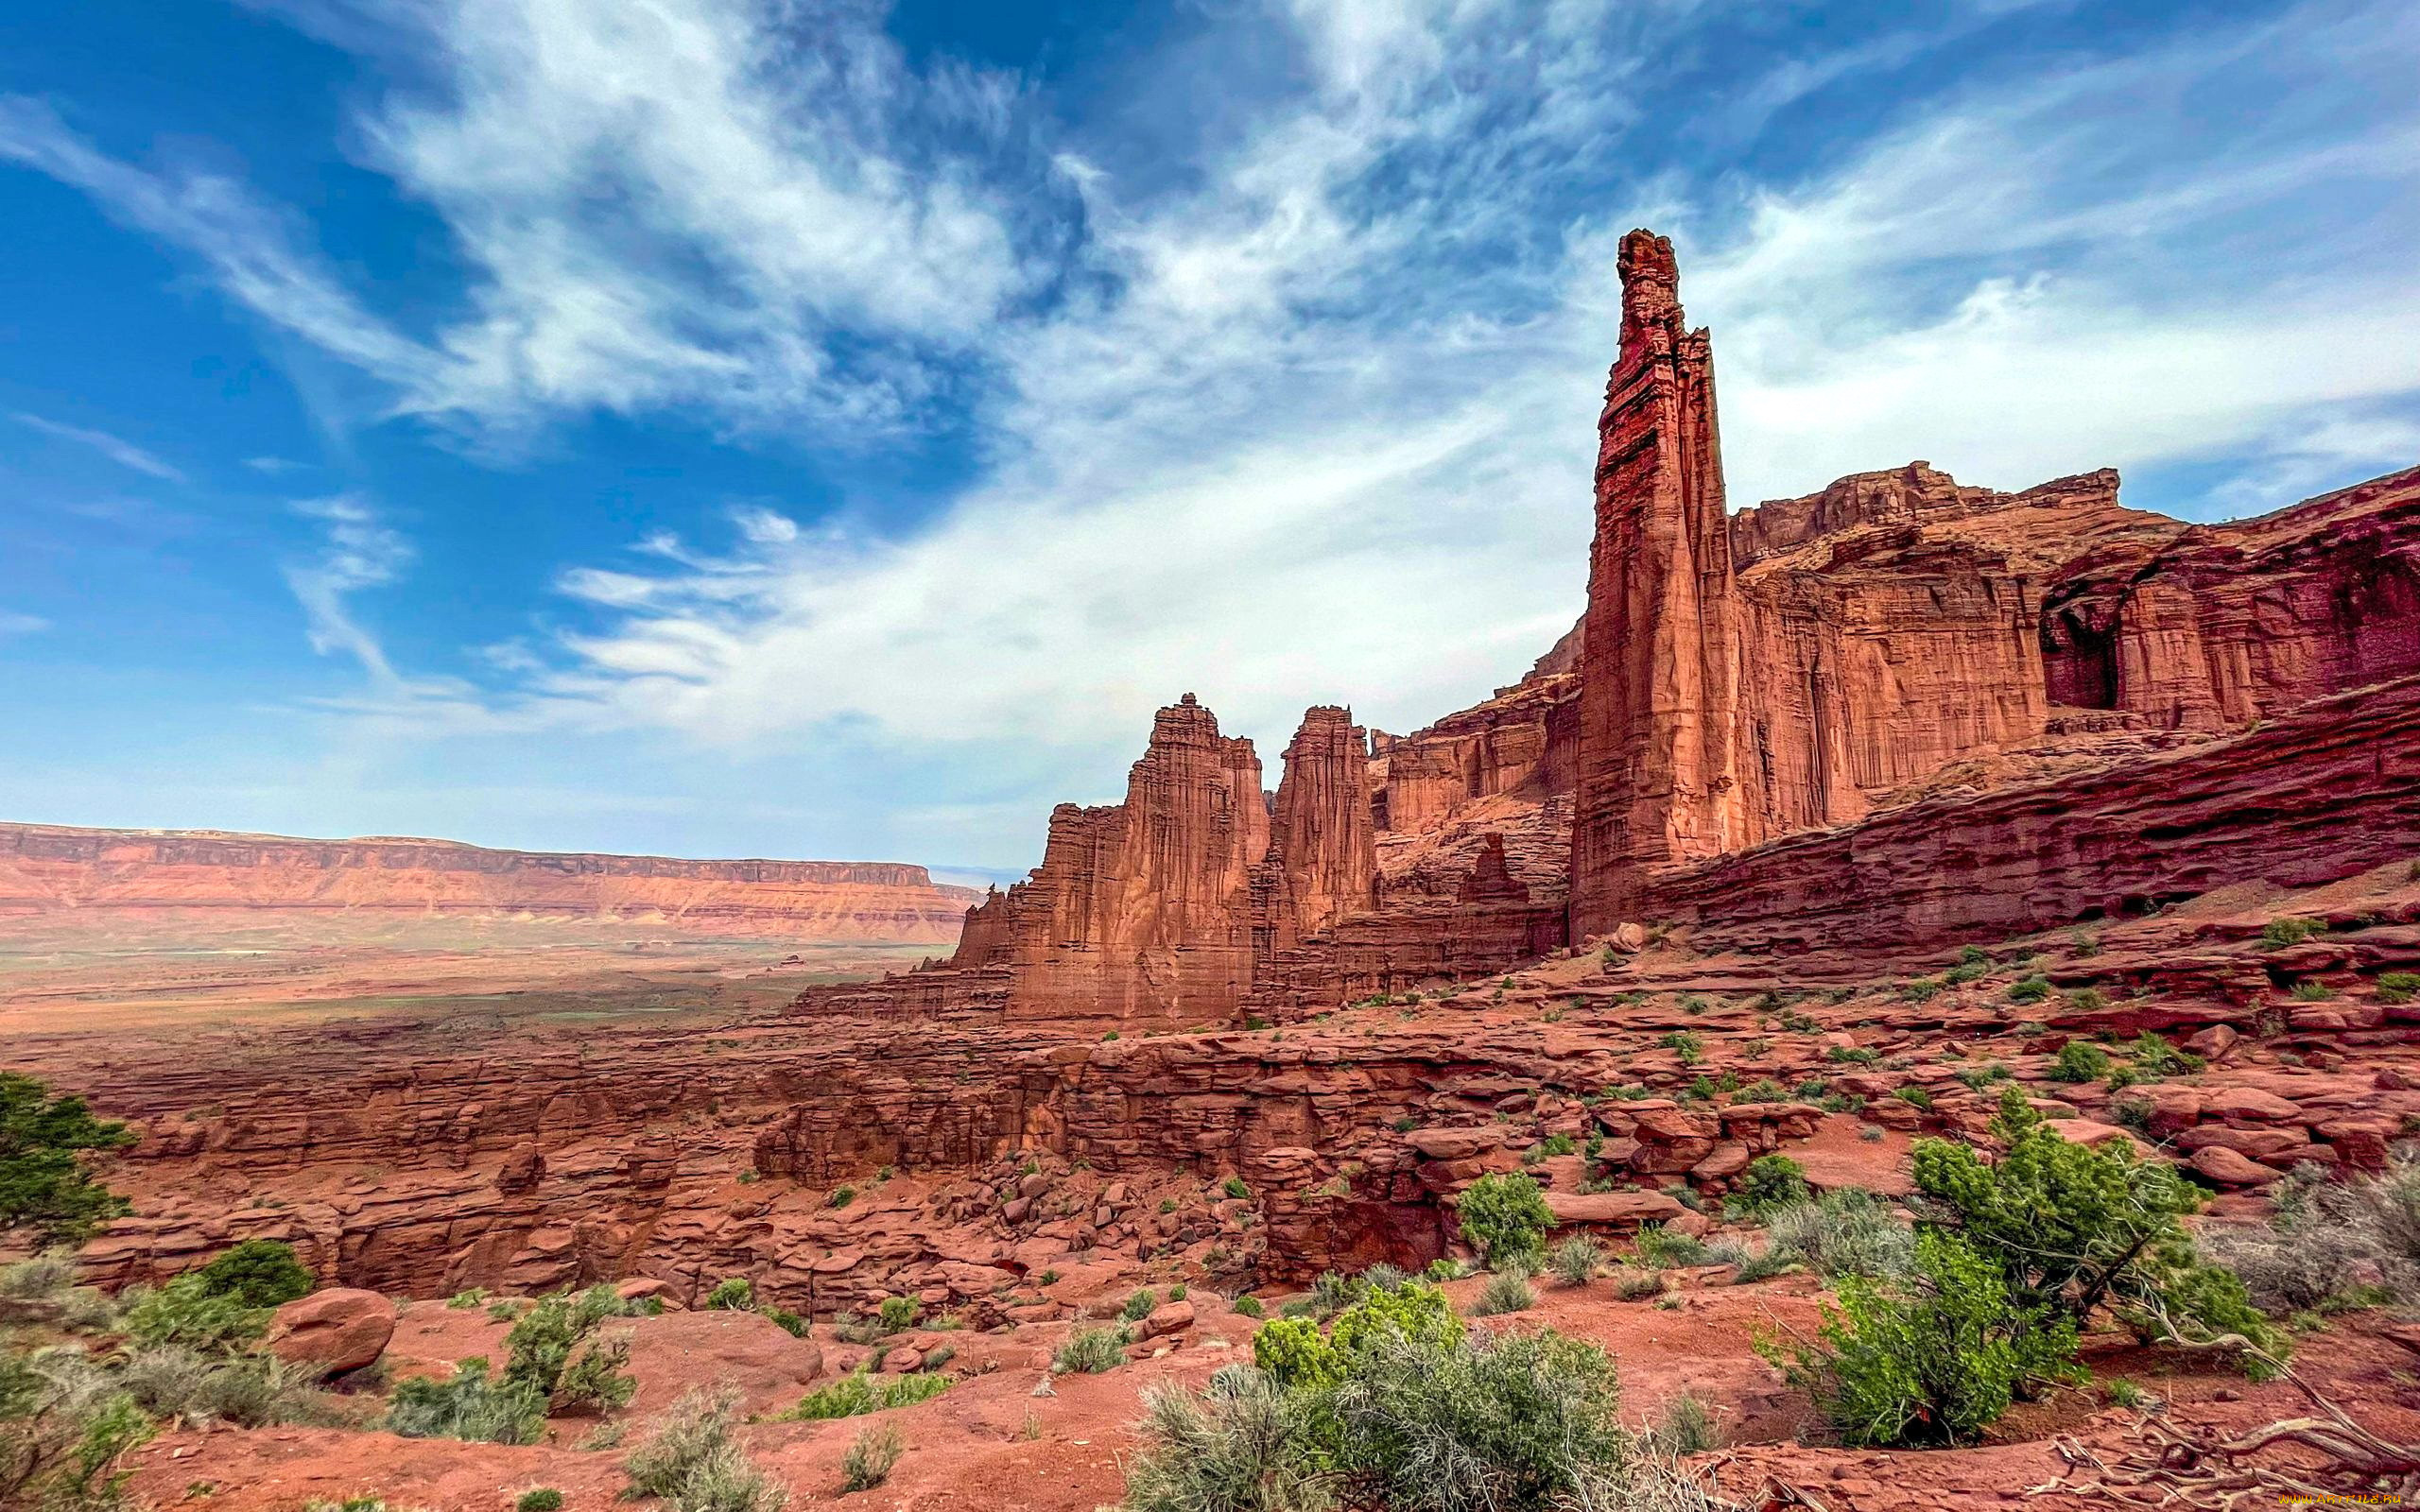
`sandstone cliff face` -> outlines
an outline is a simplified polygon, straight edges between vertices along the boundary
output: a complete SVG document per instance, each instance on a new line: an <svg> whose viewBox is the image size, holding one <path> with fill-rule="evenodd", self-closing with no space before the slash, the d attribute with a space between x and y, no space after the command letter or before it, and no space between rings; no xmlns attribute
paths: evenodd
<svg viewBox="0 0 2420 1512"><path fill-rule="evenodd" d="M1285 771L1271 815L1269 853L1253 878L1252 899L1253 951L1255 958L1290 947L1341 917L1369 910L1375 901L1376 851L1368 781L1368 738L1344 708L1320 707L1310 710L1285 754Z"/></svg>
<svg viewBox="0 0 2420 1512"><path fill-rule="evenodd" d="M138 832L0 823L0 917L97 918L129 911L208 918L320 911L430 915L536 915L577 918L634 918L693 932L837 940L940 941L954 938L971 890L934 885L925 868L901 864L753 860L704 861L660 857L497 850L443 841L388 837L330 841L203 832Z"/></svg>
<svg viewBox="0 0 2420 1512"><path fill-rule="evenodd" d="M2048 595L2041 635L2066 704L2137 713L2157 729L2235 729L2315 698L2420 670L2420 468L2362 484L2253 521L2184 529L2156 551L2085 560Z"/></svg>
<svg viewBox="0 0 2420 1512"><path fill-rule="evenodd" d="M1172 1020L1238 1001L1251 977L1250 900L1253 876L1269 850L1270 819L1261 786L1261 766L1249 740L1221 736L1215 716L1189 695L1159 712L1146 754L1132 767L1125 802L1093 809L1063 804L1052 815L1043 863L1028 880L986 901L969 915L964 945L947 965L952 971L1004 969L1009 1014L1036 1019Z"/></svg>
<svg viewBox="0 0 2420 1512"><path fill-rule="evenodd" d="M1609 380L1595 478L1596 524L1582 638L1571 901L1573 928L1583 934L1609 927L1632 909L1638 879L1647 868L1713 856L1762 836L1737 765L1735 718L1740 650L1707 333L1687 329L1678 297L1678 275L1668 239L1633 231L1618 254L1624 296L1619 355Z"/></svg>

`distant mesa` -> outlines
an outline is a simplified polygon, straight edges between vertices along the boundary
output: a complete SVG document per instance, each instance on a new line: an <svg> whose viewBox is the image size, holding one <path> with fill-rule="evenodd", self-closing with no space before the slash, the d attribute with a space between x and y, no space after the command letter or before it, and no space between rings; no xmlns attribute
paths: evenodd
<svg viewBox="0 0 2420 1512"><path fill-rule="evenodd" d="M383 836L323 840L211 831L117 830L0 823L0 920L134 914L193 918L337 912L445 917L644 918L652 924L689 934L852 942L943 943L954 941L976 889L935 884L922 866L895 863L682 858L493 850L445 840Z"/></svg>

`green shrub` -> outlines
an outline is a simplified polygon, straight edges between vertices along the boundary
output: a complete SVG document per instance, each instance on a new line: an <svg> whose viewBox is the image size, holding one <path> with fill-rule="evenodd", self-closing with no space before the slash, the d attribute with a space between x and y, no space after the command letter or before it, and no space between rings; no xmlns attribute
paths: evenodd
<svg viewBox="0 0 2420 1512"><path fill-rule="evenodd" d="M1765 1077L1738 1089L1734 1098L1735 1104L1748 1104L1780 1102L1789 1099L1789 1091L1774 1078Z"/></svg>
<svg viewBox="0 0 2420 1512"><path fill-rule="evenodd" d="M844 1184L836 1188L827 1198L827 1207L835 1210L843 1209L849 1205L856 1194L856 1191L854 1186Z"/></svg>
<svg viewBox="0 0 2420 1512"><path fill-rule="evenodd" d="M1099 1373L1126 1363L1125 1349L1130 1341L1128 1331L1122 1327L1096 1327L1078 1331L1062 1345L1053 1356L1053 1368L1061 1372Z"/></svg>
<svg viewBox="0 0 2420 1512"><path fill-rule="evenodd" d="M746 1278L731 1277L720 1281L711 1289L703 1300L702 1306L709 1310L751 1310L753 1305L752 1282Z"/></svg>
<svg viewBox="0 0 2420 1512"><path fill-rule="evenodd" d="M1871 1049L1855 1046L1834 1044L1826 1048L1826 1057L1836 1063L1873 1064L1879 1058L1878 1053Z"/></svg>
<svg viewBox="0 0 2420 1512"><path fill-rule="evenodd" d="M1743 1211L1753 1214L1784 1205L1806 1201L1809 1192L1802 1165L1784 1154L1772 1153L1753 1159L1743 1173L1730 1202Z"/></svg>
<svg viewBox="0 0 2420 1512"><path fill-rule="evenodd" d="M16 1073L0 1073L0 1236L23 1230L41 1245L80 1242L130 1209L129 1203L93 1178L89 1164L95 1156L131 1144L135 1137L123 1124L93 1118L83 1099L73 1095L51 1096L44 1081Z"/></svg>
<svg viewBox="0 0 2420 1512"><path fill-rule="evenodd" d="M2390 1005L2401 1005L2411 1003L2416 995L2420 995L2420 972L2403 971L2381 972L2377 979L2377 994L2379 1002Z"/></svg>
<svg viewBox="0 0 2420 1512"><path fill-rule="evenodd" d="M1526 1311L1537 1305L1536 1294L1530 1284L1528 1273L1518 1267L1500 1270L1492 1276L1471 1307L1471 1314L1476 1316L1487 1316Z"/></svg>
<svg viewBox="0 0 2420 1512"><path fill-rule="evenodd" d="M2063 998L2063 1006L2069 1010L2080 1012L2096 1012L2107 1007L2109 1001L2106 993L2099 988L2088 987L2067 991Z"/></svg>
<svg viewBox="0 0 2420 1512"><path fill-rule="evenodd" d="M1703 1059L1703 1041L1701 1036L1692 1031L1673 1031L1663 1035L1658 1041L1661 1047L1673 1051L1684 1066L1695 1065Z"/></svg>
<svg viewBox="0 0 2420 1512"><path fill-rule="evenodd" d="M795 1337L806 1337L810 1332L809 1319L782 1307L768 1304L756 1310Z"/></svg>
<svg viewBox="0 0 2420 1512"><path fill-rule="evenodd" d="M535 1444L544 1428L545 1394L526 1383L490 1378L488 1360L476 1357L460 1362L453 1377L443 1381L409 1377L395 1384L384 1424L389 1431L411 1438L449 1438L512 1445Z"/></svg>
<svg viewBox="0 0 2420 1512"><path fill-rule="evenodd" d="M528 1388L558 1411L626 1405L635 1391L635 1382L620 1372L628 1358L627 1335L600 1341L590 1336L605 1318L630 1315L635 1308L601 1284L578 1294L556 1294L538 1299L515 1321L506 1336L508 1358L503 1379Z"/></svg>
<svg viewBox="0 0 2420 1512"><path fill-rule="evenodd" d="M1187 1299L1190 1288L1184 1283L1180 1282L1170 1286L1167 1292L1167 1299L1171 1301L1182 1301ZM1373 1267L1374 1272L1379 1267Z"/></svg>
<svg viewBox="0 0 2420 1512"><path fill-rule="evenodd" d="M2129 1046L2135 1071L2150 1078L2194 1073L2204 1069L2205 1063L2201 1057L2176 1049L2155 1032L2145 1029Z"/></svg>
<svg viewBox="0 0 2420 1512"><path fill-rule="evenodd" d="M1568 1134L1557 1132L1548 1136L1536 1146L1543 1156L1548 1158L1568 1156L1577 1153L1576 1143Z"/></svg>
<svg viewBox="0 0 2420 1512"><path fill-rule="evenodd" d="M2051 1072L2052 1078L2063 1082L2082 1084L2097 1080L2108 1074L2112 1063L2109 1056L2098 1046L2083 1040L2070 1040L2063 1046Z"/></svg>
<svg viewBox="0 0 2420 1512"><path fill-rule="evenodd" d="M2051 995L2052 988L2047 977L2035 974L2021 979L2009 987L2006 995L2010 1001L2021 1004L2029 1004L2042 1001Z"/></svg>
<svg viewBox="0 0 2420 1512"><path fill-rule="evenodd" d="M2281 918L2270 921L2264 928L2260 937L2263 945L2271 950L2283 949L2301 944L2314 935L2323 931L2324 927L2319 921L2301 918Z"/></svg>
<svg viewBox="0 0 2420 1512"><path fill-rule="evenodd" d="M271 1310L249 1307L233 1295L212 1295L199 1276L187 1273L156 1289L131 1289L119 1299L124 1303L123 1326L128 1336L136 1345L145 1347L180 1346L207 1352L234 1352L250 1346L267 1330Z"/></svg>
<svg viewBox="0 0 2420 1512"><path fill-rule="evenodd" d="M233 1246L196 1272L207 1295L231 1297L248 1308L271 1309L308 1294L317 1282L311 1271L300 1263L290 1245L269 1240L248 1240Z"/></svg>
<svg viewBox="0 0 2420 1512"><path fill-rule="evenodd" d="M1583 1235L1574 1234L1554 1246L1548 1257L1548 1268L1567 1285L1584 1286L1597 1273L1604 1263L1603 1251L1596 1242Z"/></svg>
<svg viewBox="0 0 2420 1512"><path fill-rule="evenodd" d="M485 1288L472 1288L456 1293L446 1299L446 1307L455 1310L470 1310L478 1308L486 1302L489 1294Z"/></svg>
<svg viewBox="0 0 2420 1512"><path fill-rule="evenodd" d="M663 1497L670 1512L780 1512L787 1494L753 1466L732 1436L737 1396L727 1389L715 1396L693 1388L675 1403L656 1434L625 1460L624 1468L631 1479L630 1495Z"/></svg>
<svg viewBox="0 0 2420 1512"><path fill-rule="evenodd" d="M1970 1441L2007 1409L2022 1383L2065 1366L2076 1348L2075 1324L2014 1302L2000 1266L1957 1234L1930 1230L1917 1235L1912 1270L1905 1281L1885 1283L1852 1276L1841 1281L1839 1308L1826 1307L1818 1344L1803 1344L1786 1354L1771 1349L1795 1384L1806 1390L1844 1442L1854 1446L1952 1445Z"/></svg>
<svg viewBox="0 0 2420 1512"><path fill-rule="evenodd" d="M827 1420L916 1404L943 1393L952 1382L937 1370L876 1376L868 1366L809 1393L784 1418L800 1420Z"/></svg>
<svg viewBox="0 0 2420 1512"><path fill-rule="evenodd" d="M1235 1311L1245 1316L1258 1318L1265 1315L1265 1307L1255 1296L1245 1294L1235 1297L1232 1304Z"/></svg>
<svg viewBox="0 0 2420 1512"><path fill-rule="evenodd" d="M1456 1208L1462 1238L1481 1252L1491 1266L1537 1255L1545 1233L1554 1226L1553 1216L1537 1183L1527 1175L1492 1173L1477 1179L1461 1194Z"/></svg>
<svg viewBox="0 0 2420 1512"><path fill-rule="evenodd" d="M1639 1263L1653 1268L1686 1267L1712 1263L1711 1250L1702 1240L1659 1224L1642 1226L1635 1237L1635 1251Z"/></svg>
<svg viewBox="0 0 2420 1512"><path fill-rule="evenodd" d="M559 1377L549 1399L550 1411L561 1412L616 1409L627 1405L635 1394L636 1381L624 1371L629 1362L631 1337L625 1332L586 1340L576 1349Z"/></svg>
<svg viewBox="0 0 2420 1512"><path fill-rule="evenodd" d="M1943 981L1927 978L1921 978L1909 981L1899 987L1898 995L1905 1001L1917 1004L1927 1002L1941 991L1945 985Z"/></svg>
<svg viewBox="0 0 2420 1512"><path fill-rule="evenodd" d="M853 1440L843 1455L841 1490L844 1494L872 1489L885 1483L904 1451L904 1442L896 1425L888 1423L863 1429Z"/></svg>
<svg viewBox="0 0 2420 1512"><path fill-rule="evenodd" d="M552 1487L536 1487L525 1492L515 1502L515 1512L559 1512L563 1503L563 1496L560 1490Z"/></svg>
<svg viewBox="0 0 2420 1512"><path fill-rule="evenodd" d="M896 1333L914 1326L921 1314L921 1306L912 1297L886 1297L878 1305L877 1313L882 1327L887 1333Z"/></svg>
<svg viewBox="0 0 2420 1512"><path fill-rule="evenodd" d="M1221 1189L1225 1196L1231 1199L1247 1200L1252 1196L1251 1190L1239 1176L1231 1175L1222 1181Z"/></svg>
<svg viewBox="0 0 2420 1512"><path fill-rule="evenodd" d="M1158 1299L1155 1294L1147 1288L1131 1295L1121 1308L1119 1315L1123 1321L1130 1323L1139 1322L1150 1315L1158 1306Z"/></svg>
<svg viewBox="0 0 2420 1512"><path fill-rule="evenodd" d="M1893 1097L1926 1112L1934 1110L1934 1102L1928 1090L1919 1085L1909 1084L1894 1088L1892 1093Z"/></svg>
<svg viewBox="0 0 2420 1512"><path fill-rule="evenodd" d="M2307 980L2294 984L2290 992L2290 999L2299 1002L2316 1002L2331 1000L2336 994L2333 989L2324 983Z"/></svg>
<svg viewBox="0 0 2420 1512"><path fill-rule="evenodd" d="M1662 1295L1664 1288L1663 1277L1658 1272L1626 1264L1616 1267L1614 1280L1614 1292L1623 1301L1636 1301Z"/></svg>

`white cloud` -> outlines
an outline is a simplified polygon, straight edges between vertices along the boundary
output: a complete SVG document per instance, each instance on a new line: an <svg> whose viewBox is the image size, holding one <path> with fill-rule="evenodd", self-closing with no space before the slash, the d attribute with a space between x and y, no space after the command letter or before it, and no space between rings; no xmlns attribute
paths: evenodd
<svg viewBox="0 0 2420 1512"><path fill-rule="evenodd" d="M408 685L396 672L377 640L354 616L347 599L356 592L391 583L412 558L412 548L401 535L383 524L370 506L349 495L294 503L294 512L323 526L322 541L312 558L286 565L284 576L304 611L310 644L322 655L346 655L356 662L374 688L384 695L403 694Z"/></svg>
<svg viewBox="0 0 2420 1512"><path fill-rule="evenodd" d="M52 623L45 618L28 613L0 610L0 636L33 634L49 628Z"/></svg>
<svg viewBox="0 0 2420 1512"><path fill-rule="evenodd" d="M184 473L149 452L113 435L102 431L67 424L25 412L15 412L11 418L19 424L94 450L122 466L164 481L184 482Z"/></svg>

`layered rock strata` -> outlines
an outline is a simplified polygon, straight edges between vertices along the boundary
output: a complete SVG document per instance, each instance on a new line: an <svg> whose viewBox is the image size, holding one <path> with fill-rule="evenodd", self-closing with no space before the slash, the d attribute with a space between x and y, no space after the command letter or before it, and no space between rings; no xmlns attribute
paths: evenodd
<svg viewBox="0 0 2420 1512"><path fill-rule="evenodd" d="M121 831L0 823L0 919L95 920L123 916L225 922L251 917L325 915L633 919L697 933L858 941L928 942L955 939L972 891L934 884L924 867L904 864L757 860L693 860L666 857L498 850L444 841L386 837L331 841L207 832Z"/></svg>

